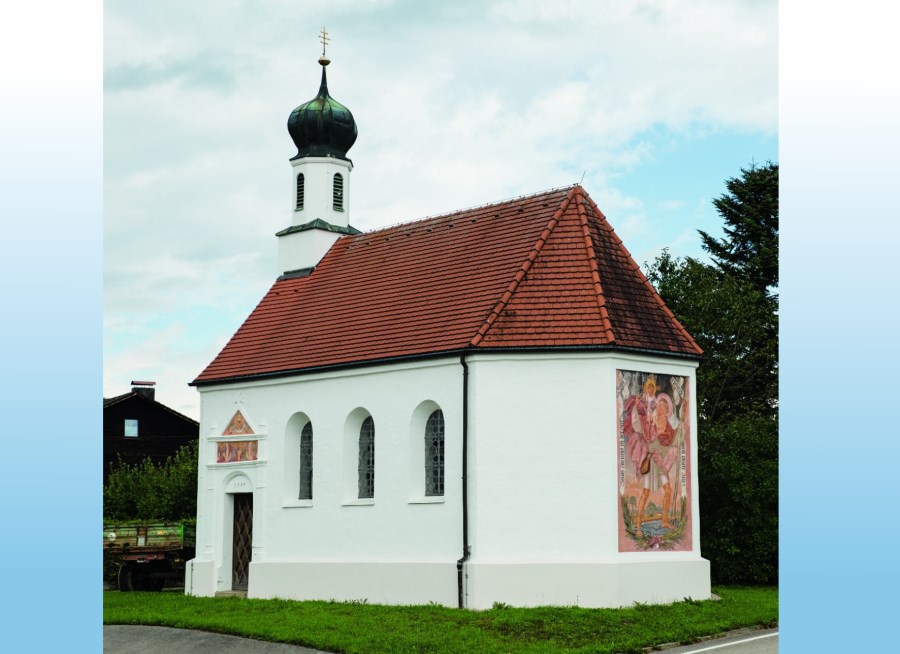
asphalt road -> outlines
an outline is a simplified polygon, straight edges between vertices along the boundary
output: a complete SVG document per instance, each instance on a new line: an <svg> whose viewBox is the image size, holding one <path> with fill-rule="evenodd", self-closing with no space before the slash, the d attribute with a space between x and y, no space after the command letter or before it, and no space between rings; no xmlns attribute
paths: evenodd
<svg viewBox="0 0 900 654"><path fill-rule="evenodd" d="M121 625L103 625L103 654L178 654L183 652L193 654L328 654L321 651L298 646L266 642L228 635L216 634L200 631L153 626Z"/></svg>
<svg viewBox="0 0 900 654"><path fill-rule="evenodd" d="M769 629L749 632L718 639L711 640L688 646L674 648L665 650L665 654L698 654L702 653L717 654L778 654L778 629Z"/></svg>
<svg viewBox="0 0 900 654"><path fill-rule="evenodd" d="M194 654L329 654L321 651L298 646L265 642L233 636L164 627L125 625L103 625L103 654L177 654L183 652ZM689 646L666 649L667 654L778 654L778 629L771 629L744 633Z"/></svg>

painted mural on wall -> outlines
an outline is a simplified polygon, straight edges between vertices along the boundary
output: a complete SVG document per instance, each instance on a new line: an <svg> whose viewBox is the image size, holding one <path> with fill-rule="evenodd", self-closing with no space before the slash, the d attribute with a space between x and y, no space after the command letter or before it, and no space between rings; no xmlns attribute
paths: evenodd
<svg viewBox="0 0 900 654"><path fill-rule="evenodd" d="M216 463L228 463L257 460L257 447L258 443L255 441L241 441L221 442L217 443Z"/></svg>
<svg viewBox="0 0 900 654"><path fill-rule="evenodd" d="M690 469L690 428L689 381L687 377L622 370L617 370L618 461L619 501L619 552L652 551L690 551L692 547Z"/></svg>
<svg viewBox="0 0 900 654"><path fill-rule="evenodd" d="M247 422L242 413L238 409L233 416L226 427L223 431L223 436L240 435L252 435L254 432Z"/></svg>
<svg viewBox="0 0 900 654"><path fill-rule="evenodd" d="M228 463L257 460L258 441L253 440L245 441L230 441L217 443L216 458L216 463ZM249 425L240 410L237 410L222 433L223 436L254 435L254 431Z"/></svg>

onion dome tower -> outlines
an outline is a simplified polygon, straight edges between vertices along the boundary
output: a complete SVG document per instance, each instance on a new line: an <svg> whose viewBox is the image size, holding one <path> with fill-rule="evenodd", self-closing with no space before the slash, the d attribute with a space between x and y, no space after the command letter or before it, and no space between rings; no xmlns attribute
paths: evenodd
<svg viewBox="0 0 900 654"><path fill-rule="evenodd" d="M291 113L288 120L288 130L298 150L297 154L293 159L313 156L318 157L332 157L347 160L346 153L357 139L357 127L351 112L346 107L335 100L329 95L327 86L326 67L331 61L324 56L319 59L322 69L321 83L317 96L311 100L295 108Z"/></svg>
<svg viewBox="0 0 900 654"><path fill-rule="evenodd" d="M322 55L318 61L322 68L321 84L317 96L297 107L291 112L287 122L288 131L297 149L297 154L290 159L292 168L291 203L293 208L291 226L277 233L279 240L279 274L290 277L308 275L340 235L360 233L349 225L349 180L353 165L346 153L357 139L357 126L350 110L329 95L327 84L326 67L331 63L324 52L329 38L323 27L320 37L323 45Z"/></svg>

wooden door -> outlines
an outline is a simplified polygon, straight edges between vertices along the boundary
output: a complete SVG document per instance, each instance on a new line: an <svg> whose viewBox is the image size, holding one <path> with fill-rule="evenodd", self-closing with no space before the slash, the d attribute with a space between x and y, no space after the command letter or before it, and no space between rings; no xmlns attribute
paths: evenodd
<svg viewBox="0 0 900 654"><path fill-rule="evenodd" d="M252 552L253 493L233 494L234 502L233 543L232 562L232 589L244 591L248 590L249 564L251 560Z"/></svg>

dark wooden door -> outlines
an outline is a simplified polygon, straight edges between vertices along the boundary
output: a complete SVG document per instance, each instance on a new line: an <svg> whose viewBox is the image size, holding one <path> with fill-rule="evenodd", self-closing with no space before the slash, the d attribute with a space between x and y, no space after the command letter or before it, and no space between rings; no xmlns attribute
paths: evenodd
<svg viewBox="0 0 900 654"><path fill-rule="evenodd" d="M234 510L232 568L232 589L246 591L248 587L249 564L251 559L252 551L253 493L234 494Z"/></svg>

